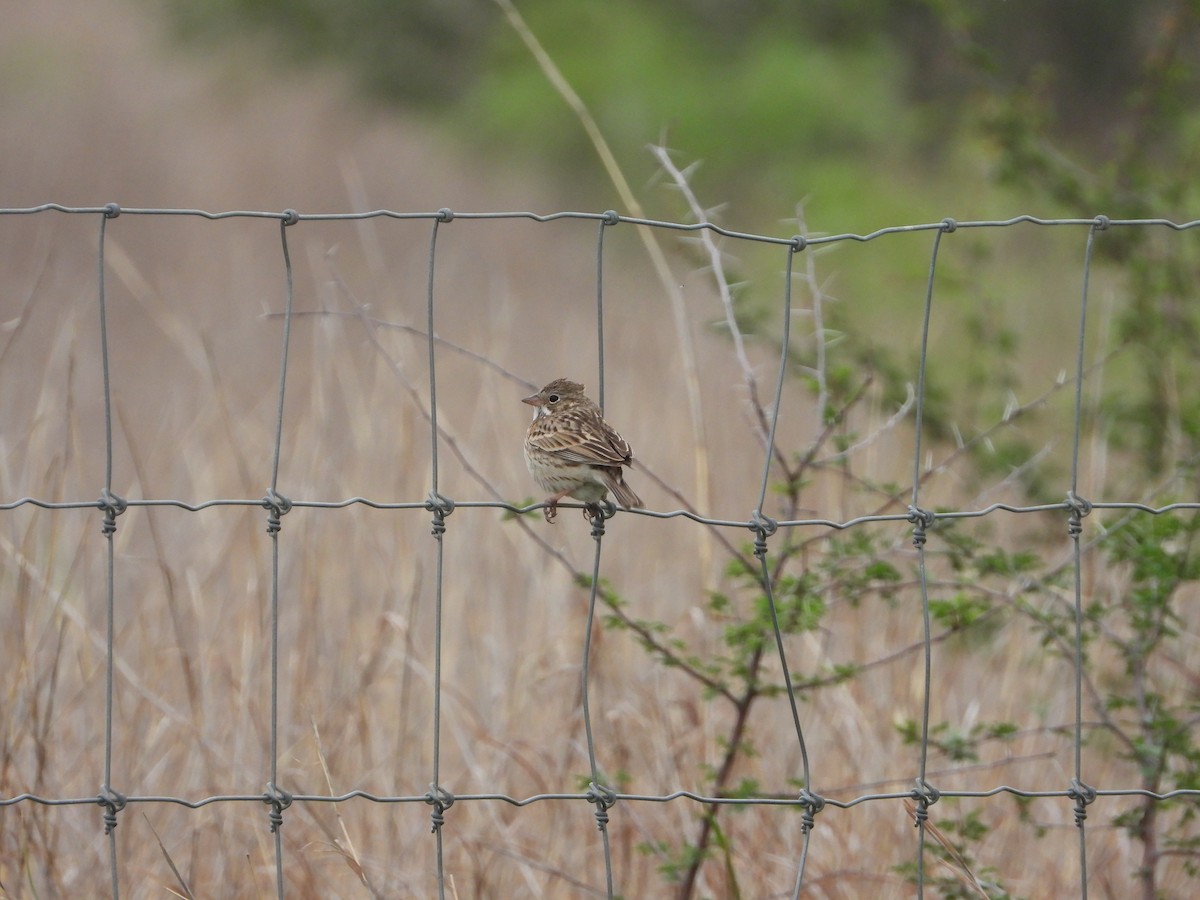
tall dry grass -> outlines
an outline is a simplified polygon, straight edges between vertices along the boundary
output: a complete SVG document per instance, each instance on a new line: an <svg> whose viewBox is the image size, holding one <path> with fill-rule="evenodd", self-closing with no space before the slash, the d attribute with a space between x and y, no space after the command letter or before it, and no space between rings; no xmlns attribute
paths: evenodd
<svg viewBox="0 0 1200 900"><path fill-rule="evenodd" d="M374 119L315 74L270 71L262 49L243 45L216 59L173 59L138 6L107 0L84 6L59 0L12 10L0 55L11 69L0 97L3 205L62 203L316 210L571 207L532 181L459 162L414 122ZM127 498L260 498L270 482L284 278L275 221L121 217L109 223L107 279L114 411L113 488ZM173 507L129 509L117 529L113 787L139 797L262 793L268 774L270 544L263 510L220 506L193 513ZM293 509L281 529L279 783L295 793L422 795L432 777L434 548L425 511ZM509 521L496 510L458 508L445 535L441 783L457 794L577 792L588 774L579 685L586 597L572 573L589 570L593 543L577 515ZM429 222L304 223L289 230L297 293L278 488L292 499L422 501L431 486L424 325ZM594 385L594 224L455 221L439 233L436 300L441 493L457 499L532 496L520 455L526 387L566 374ZM97 510L48 511L25 505L0 516L0 796L89 797L98 791L104 764L105 549ZM0 410L0 499L92 500L105 478L93 217L0 217ZM794 669L887 659L846 684L804 697L802 714L818 792L841 799L910 788L918 754L894 729L922 703L920 596L910 581L891 605L834 595L822 630L788 641ZM1023 736L974 767L933 760L931 778L942 789L1064 789L1072 775L1070 744L1051 732L1073 721L1070 671L1015 621L987 643L943 641L934 648L934 720L1019 722ZM590 695L600 765L632 793L705 792L731 716L684 675L654 664L625 633L593 635ZM692 426L675 322L629 228L607 235L607 410L650 472L689 497L697 463L686 441ZM458 803L447 813L445 870L455 897L583 897L603 894L602 854L590 807L581 802ZM274 852L264 806L250 801L188 809L159 802L131 804L120 816L116 842L124 896L247 897L274 893ZM282 830L289 894L321 897L432 896L436 869L427 806L356 801L291 807ZM707 591L730 588L705 530L686 521L618 516L604 540L604 572L636 618L664 621L703 653L719 653L721 625L706 608ZM711 515L743 520L755 504L763 452L730 341L710 324L722 316L711 278L675 254L710 440ZM9 897L100 896L107 888L107 845L98 808L22 803L0 808L0 883ZM902 896L910 891L894 867L914 859L914 829L899 801L822 812L812 839L805 890L812 897ZM953 805L979 812L992 829L975 850L1015 895L1070 896L1076 890L1075 833L1067 801L1036 801L1023 811L1006 796ZM689 801L618 804L610 825L617 885L625 897L664 896L659 857L638 847L690 839L702 810ZM754 807L723 819L744 896L786 896L795 877L802 822L796 813ZM784 699L761 700L741 774L774 793L794 793L801 763ZM1089 821L1089 864L1100 896L1123 896L1133 868L1125 834L1103 826L1113 801ZM855 461L856 473L901 483L911 466L911 433L883 432ZM802 450L818 431L809 394L794 380L786 388L779 443ZM1063 521L981 522L966 527L1002 547L1063 538ZM874 508L839 479L810 486L804 500L819 515L841 520ZM1126 786L1131 777L1102 746L1086 751L1091 783ZM977 498L953 468L935 480L931 500L965 507ZM638 471L630 478L653 509L677 508L677 499ZM732 880L718 863L701 870L702 893L728 896ZM768 384L774 378L775 349L751 342L748 361ZM872 435L893 410L875 402L853 424ZM912 341L919 335L919 291L901 298ZM870 264L870 249L852 248L828 265ZM957 333L934 331L935 347L956 353ZM898 548L909 538L903 523L889 532ZM797 315L798 346L812 339ZM240 91L247 68L259 89ZM934 557L933 579L952 577Z"/></svg>

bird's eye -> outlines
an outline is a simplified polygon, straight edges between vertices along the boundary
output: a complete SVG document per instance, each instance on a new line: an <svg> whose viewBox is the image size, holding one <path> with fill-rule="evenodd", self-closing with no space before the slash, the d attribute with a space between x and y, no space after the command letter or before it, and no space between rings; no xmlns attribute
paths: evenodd
<svg viewBox="0 0 1200 900"><path fill-rule="evenodd" d="M556 403L560 400L560 396L557 394L550 394L547 399L551 403Z"/></svg>

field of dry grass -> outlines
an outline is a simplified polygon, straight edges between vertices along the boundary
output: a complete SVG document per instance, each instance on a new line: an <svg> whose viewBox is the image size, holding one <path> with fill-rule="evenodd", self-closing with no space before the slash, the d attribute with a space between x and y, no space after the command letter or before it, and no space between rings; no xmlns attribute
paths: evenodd
<svg viewBox="0 0 1200 900"><path fill-rule="evenodd" d="M56 1L10 9L0 44L0 205L68 204L320 211L557 208L570 205L535 182L460 159L414 123L357 110L324 75L275 69L248 44L215 59L179 57L134 3ZM107 281L114 414L113 491L127 498L258 499L270 484L285 278L276 220L123 217L108 222ZM113 787L136 797L261 794L269 777L270 541L263 509L221 505L194 512L170 506L126 511L116 532ZM420 796L432 780L435 547L427 511L297 508L284 517L280 545L279 780L293 793ZM445 541L441 783L456 794L577 793L589 778L579 685L587 598L572 573L590 571L593 545L584 521L566 509L556 525L463 507L449 516ZM278 489L295 500L423 501L431 485L424 325L429 221L304 222L288 230L297 292ZM440 493L455 500L533 497L520 452L527 388L564 374L595 384L595 224L458 221L439 231L437 300ZM105 544L98 510L49 511L25 505L0 513L0 796L93 797L104 777ZM96 284L97 218L48 214L0 217L0 499L92 500L106 475ZM814 691L800 706L817 792L841 800L912 787L918 748L902 743L896 722L920 716L922 625L905 522L883 530L907 578L891 603L831 594L820 630L788 637L795 672L888 659L841 686ZM930 778L942 789L1064 790L1074 772L1070 742L1053 730L1074 722L1071 670L1014 618L986 642L945 640L934 647L934 721L1015 721L1022 735L967 766L932 757ZM646 469L629 477L653 510L681 505L661 483L696 500L697 459L678 329L630 228L607 235L607 409ZM626 632L597 631L591 642L590 698L599 764L631 793L705 792L732 715L684 674L653 662ZM454 897L602 897L604 857L589 805L549 799L519 809L499 801L460 802L446 813L445 870ZM147 801L122 812L116 836L123 897L167 897L185 882L198 898L273 895L274 848L261 802L216 803L197 810ZM281 829L290 897L434 896L436 872L428 806L355 801L292 806ZM707 606L708 591L732 591L720 545L694 522L618 515L603 542L603 572L634 618L664 622L700 653L721 653L723 623ZM715 290L675 246L707 435L709 515L742 520L754 508L763 457L730 341L710 325L722 315ZM109 850L98 807L20 803L0 808L0 894L16 898L104 895ZM908 896L912 889L894 868L915 858L915 829L898 799L823 811L812 836L804 897ZM974 809L992 830L972 849L1015 896L1075 896L1078 843L1068 800L1035 801L1023 809L1005 795L933 808L957 818ZM701 869L700 895L750 897L789 896L803 836L796 811L755 806L722 819L730 852ZM617 804L610 824L617 889L627 898L670 895L651 845L692 840L702 808L684 801ZM760 700L739 774L770 794L796 792L801 763L785 697ZM1135 857L1126 834L1106 825L1123 801L1094 805L1087 847L1095 897L1128 897ZM1039 541L1068 553L1062 514L964 525L964 530L1011 550ZM911 430L886 431L853 462L855 475L904 483L911 465ZM876 508L839 479L810 484L802 500L814 515L843 520ZM780 422L780 445L802 451L819 431L808 391L790 380ZM1091 784L1128 787L1133 774L1102 745L1084 751ZM931 483L931 501L963 507L980 500L953 468ZM893 410L873 400L856 414L855 428L872 434ZM760 378L774 380L776 351L766 342L748 348ZM1105 483L1103 446L1088 445L1087 490ZM1029 326L1054 331L1074 315L1068 301ZM1067 458L1067 406L1046 465ZM829 264L870 264L870 252L856 247ZM1078 254L1062 259L1063 285L1077 277ZM807 317L796 316L797 342L808 347ZM1011 484L985 499L1022 500ZM920 283L901 300L919 311ZM935 555L933 578L953 576Z"/></svg>

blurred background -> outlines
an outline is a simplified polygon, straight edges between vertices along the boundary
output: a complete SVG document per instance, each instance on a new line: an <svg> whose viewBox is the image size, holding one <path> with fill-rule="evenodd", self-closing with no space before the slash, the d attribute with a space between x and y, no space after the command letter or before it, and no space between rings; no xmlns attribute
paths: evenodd
<svg viewBox="0 0 1200 900"><path fill-rule="evenodd" d="M6 6L0 37L0 208L62 205L301 211L606 211L693 222L776 236L864 233L891 225L1014 216L1196 219L1200 160L1200 2L1103 0L716 2L712 0L428 0L45 0ZM608 780L627 792L794 796L802 766L743 534L620 515L604 541L604 622L590 638L597 749ZM114 492L135 498L259 498L269 484L285 282L277 220L123 217L107 223L106 265L114 409ZM113 787L138 795L260 794L267 779L271 553L261 509L131 509L118 523ZM784 255L776 245L720 240L719 267L693 236L657 235L667 272L654 266L635 227L617 226L605 234L606 412L639 457L630 481L650 506L742 521L757 504L764 457L760 415L778 370ZM282 531L280 783L293 792L422 795L431 777L434 574L427 512L293 510ZM923 496L949 507L1061 502L1071 475L1072 386L1085 230L1024 227L947 235L939 264L926 396ZM558 523L458 508L448 522L442 783L457 793L574 792L590 780L580 717L579 675L593 543L572 509ZM431 486L425 332L429 221L305 222L288 229L297 296L279 491L296 499L422 501ZM766 513L787 519L904 513L913 470L910 389L916 378L931 237L927 232L797 254L789 369ZM1072 776L1069 551L1062 514L959 525L935 549L935 770L940 787L1062 790ZM529 390L564 375L596 388L596 223L457 220L440 228L435 286L439 355L440 491L454 497L538 502L520 454ZM775 591L795 608L785 634L819 792L842 799L912 786L924 640L908 523L839 535L796 528L778 536ZM1153 503L1194 498L1200 424L1197 231L1110 230L1098 240L1092 283L1080 493ZM105 548L95 510L49 512L26 505L0 514L0 796L92 797L103 775ZM105 483L94 216L0 215L0 499L91 500ZM1150 534L1096 513L1087 557L1095 678L1087 759L1095 784L1157 790L1200 783L1192 682L1198 656L1191 518ZM617 806L611 827L619 890L633 896L790 896L803 834L799 814L760 807L712 814L688 801ZM604 896L592 811L575 802L459 804L447 814L447 872L461 897ZM125 895L236 897L273 894L275 858L261 805L225 803L194 810L144 803L121 814L117 855ZM354 802L293 807L283 829L288 889L300 896L433 896L435 864L425 805ZM1074 896L1079 882L1070 804L1006 799L939 807L941 896ZM0 895L84 896L109 860L98 809L21 803L0 808ZM1103 896L1187 892L1196 840L1189 809L1111 800L1089 820L1092 882ZM912 891L913 826L896 802L825 811L813 834L806 897ZM534 41L587 110L572 109L530 45ZM1151 616L1132 585L1163 585ZM589 115L614 157L607 166L584 122ZM686 174L684 191L652 147Z"/></svg>
<svg viewBox="0 0 1200 900"><path fill-rule="evenodd" d="M683 164L702 161L693 184L740 229L792 216L794 203L807 197L810 218L833 231L864 230L902 211L905 222L936 218L952 203L960 218L979 217L1013 200L998 184L1036 185L1052 165L1074 162L1081 192L1109 179L1113 216L1133 216L1171 176L1153 177L1138 161L1183 162L1194 137L1195 11L1190 3L1155 0L1141 4L1023 0L969 5L911 2L722 3L674 0L649 7L634 2L534 2L520 4L520 13L588 107L646 205L669 208L670 194L651 190L658 169L645 147L653 142L673 149ZM43 165L15 185L34 197L69 188L83 158L93 159L92 191L116 190L123 160L141 174L168 173L210 201L247 178L261 181L258 206L272 206L270 175L291 162L334 176L344 155L368 154L385 130L392 156L436 146L447 169L407 183L411 207L421 187L451 199L466 170L480 171L493 192L510 176L533 174L553 206L606 206L616 200L583 130L534 63L499 2L220 2L209 3L49 4L38 11L16 11L5 42L6 156L40 145ZM212 139L209 167L183 150L202 132ZM1047 216L1080 197L1042 195ZM161 145L151 148L138 138L152 123Z"/></svg>

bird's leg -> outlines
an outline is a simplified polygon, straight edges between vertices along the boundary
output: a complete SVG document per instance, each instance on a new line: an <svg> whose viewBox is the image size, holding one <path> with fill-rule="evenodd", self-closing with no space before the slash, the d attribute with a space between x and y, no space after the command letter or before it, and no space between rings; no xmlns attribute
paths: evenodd
<svg viewBox="0 0 1200 900"><path fill-rule="evenodd" d="M553 524L557 513L557 506L558 502L566 497L570 492L568 489L557 493L549 497L544 501L547 505L543 512L547 523Z"/></svg>

